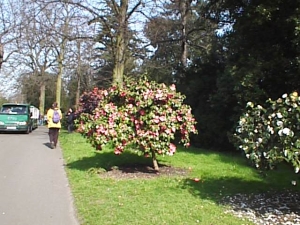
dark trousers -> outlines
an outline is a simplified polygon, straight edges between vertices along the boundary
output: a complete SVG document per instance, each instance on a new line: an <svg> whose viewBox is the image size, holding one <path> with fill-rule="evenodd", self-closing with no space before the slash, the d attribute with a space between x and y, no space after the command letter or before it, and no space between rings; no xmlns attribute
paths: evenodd
<svg viewBox="0 0 300 225"><path fill-rule="evenodd" d="M72 123L68 123L68 132L71 133L73 132L74 124Z"/></svg>
<svg viewBox="0 0 300 225"><path fill-rule="evenodd" d="M50 143L53 142L56 147L57 144L59 133L60 128L49 128L49 133Z"/></svg>

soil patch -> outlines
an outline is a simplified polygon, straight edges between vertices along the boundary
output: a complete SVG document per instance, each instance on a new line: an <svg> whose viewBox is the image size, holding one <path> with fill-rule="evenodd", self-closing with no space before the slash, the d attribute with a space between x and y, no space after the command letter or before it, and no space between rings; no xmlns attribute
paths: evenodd
<svg viewBox="0 0 300 225"><path fill-rule="evenodd" d="M146 179L155 178L161 176L185 176L187 175L189 171L187 169L179 168L174 167L165 165L159 165L159 171L154 170L153 168L147 165L132 164L134 165L129 165L115 166L104 172L99 174L101 177L119 179Z"/></svg>

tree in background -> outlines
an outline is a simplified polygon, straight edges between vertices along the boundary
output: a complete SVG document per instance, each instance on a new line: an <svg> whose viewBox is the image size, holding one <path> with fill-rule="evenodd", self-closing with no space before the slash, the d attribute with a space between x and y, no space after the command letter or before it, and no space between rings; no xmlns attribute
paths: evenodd
<svg viewBox="0 0 300 225"><path fill-rule="evenodd" d="M109 55L109 58L104 57L103 60L108 60L105 62L111 63L112 73L112 83L122 86L126 62L130 58L132 54L129 54L129 47L131 44L132 37L130 34L131 30L129 24L130 26L130 20L132 16L138 9L142 5L142 1L136 1L122 0L118 3L117 1L114 0L110 1L104 1L99 3L97 7L92 7L86 3L73 3L85 10L92 15L92 19L90 19L89 24L97 24L99 31L96 39L99 44L99 49L102 50L108 51Z"/></svg>
<svg viewBox="0 0 300 225"><path fill-rule="evenodd" d="M21 18L19 13L23 6L22 3L23 2L11 0L1 0L0 3L0 70L3 63L8 61L11 56L19 50L15 46L18 41L21 37L21 31L24 24Z"/></svg>
<svg viewBox="0 0 300 225"><path fill-rule="evenodd" d="M164 4L164 7L156 17L149 18L144 29L145 36L149 39L151 46L156 50L145 60L144 67L149 77L159 82L166 82L171 83L175 82L178 84L186 82L185 75L185 71L189 66L192 60L199 58L206 54L211 47L211 41L214 36L214 32L216 25L201 15L205 13L200 11L202 4L184 0L179 0L177 1L172 1Z"/></svg>

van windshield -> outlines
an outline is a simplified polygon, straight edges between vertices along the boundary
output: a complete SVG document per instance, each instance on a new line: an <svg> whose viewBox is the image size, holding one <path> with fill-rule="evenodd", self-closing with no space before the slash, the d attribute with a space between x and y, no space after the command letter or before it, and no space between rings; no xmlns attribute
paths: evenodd
<svg viewBox="0 0 300 225"><path fill-rule="evenodd" d="M6 106L2 106L0 113L3 114L27 114L27 110L26 112L27 107L26 106L12 105L4 105Z"/></svg>

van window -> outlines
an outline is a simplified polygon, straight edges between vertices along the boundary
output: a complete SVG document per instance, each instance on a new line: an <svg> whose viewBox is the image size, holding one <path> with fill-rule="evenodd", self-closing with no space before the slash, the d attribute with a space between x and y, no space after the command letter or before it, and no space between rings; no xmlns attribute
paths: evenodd
<svg viewBox="0 0 300 225"><path fill-rule="evenodd" d="M20 106L6 105L2 107L1 112L2 113L17 114L27 114L27 107L25 106Z"/></svg>

